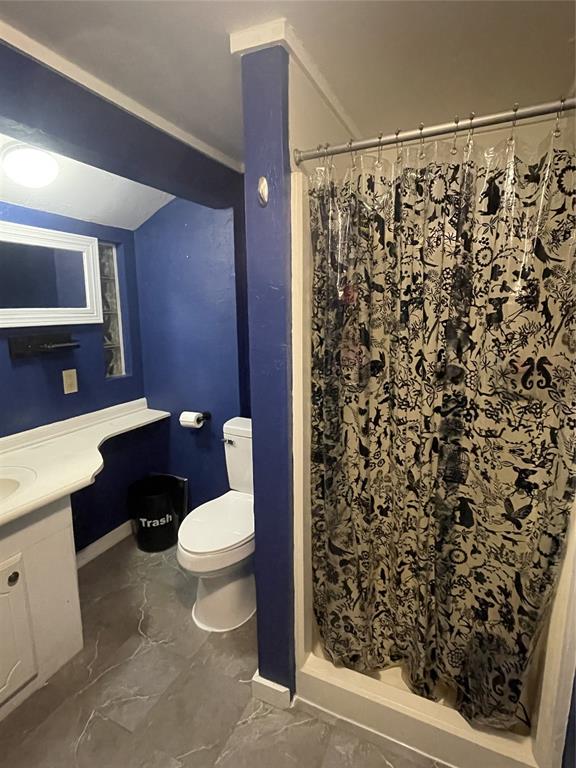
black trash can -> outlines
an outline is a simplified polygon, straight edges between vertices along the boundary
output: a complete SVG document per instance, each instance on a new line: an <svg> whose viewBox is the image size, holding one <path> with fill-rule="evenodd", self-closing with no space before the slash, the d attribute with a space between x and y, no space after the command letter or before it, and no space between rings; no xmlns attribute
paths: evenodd
<svg viewBox="0 0 576 768"><path fill-rule="evenodd" d="M128 506L133 525L138 548L147 552L156 552L164 550L176 544L179 526L187 511L187 480L173 475L150 475L132 484L128 491Z"/></svg>

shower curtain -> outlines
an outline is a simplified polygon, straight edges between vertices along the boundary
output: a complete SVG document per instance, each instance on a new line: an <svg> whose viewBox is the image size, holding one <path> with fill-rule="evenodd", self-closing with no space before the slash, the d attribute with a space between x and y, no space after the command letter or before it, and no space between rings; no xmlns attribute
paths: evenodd
<svg viewBox="0 0 576 768"><path fill-rule="evenodd" d="M472 724L503 728L528 727L530 714L524 699L529 663L557 578L573 498L576 418L575 228L576 156L555 138L533 156L512 137L494 149L480 150L471 139L455 156L449 142L401 150L393 164L363 156L340 182L330 164L316 169L309 183L313 259L312 358L312 498L314 607L324 647L333 662L364 672L401 664L413 691L433 701L452 691L457 709Z"/></svg>

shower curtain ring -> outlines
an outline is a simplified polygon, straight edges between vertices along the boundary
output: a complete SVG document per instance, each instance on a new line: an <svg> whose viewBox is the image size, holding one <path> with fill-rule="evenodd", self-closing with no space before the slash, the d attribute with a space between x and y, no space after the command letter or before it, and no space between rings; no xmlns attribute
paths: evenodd
<svg viewBox="0 0 576 768"><path fill-rule="evenodd" d="M450 153L453 155L457 154L457 149L456 145L458 128L459 122L459 117L457 114L454 121L455 123L455 129L454 131L452 147L451 146Z"/></svg>
<svg viewBox="0 0 576 768"><path fill-rule="evenodd" d="M396 161L399 165L402 159L402 154L401 143L399 140L399 134L401 133L401 129L397 129L395 133L396 155Z"/></svg>
<svg viewBox="0 0 576 768"><path fill-rule="evenodd" d="M381 160L382 146L381 141L382 143L383 134L381 131L378 135L378 150L376 166L379 168L383 167L382 166Z"/></svg>
<svg viewBox="0 0 576 768"><path fill-rule="evenodd" d="M469 117L469 128L467 138L467 150L470 151L472 145L472 141L474 133L473 121L475 117L475 112L471 111Z"/></svg>
<svg viewBox="0 0 576 768"><path fill-rule="evenodd" d="M323 148L324 169L324 183L329 185L330 171L330 165L328 153L329 145L330 144L326 143ZM320 146L319 149L320 152Z"/></svg>
<svg viewBox="0 0 576 768"><path fill-rule="evenodd" d="M353 143L353 139L351 137L348 142L348 151L351 157L351 168L354 173L356 170L356 154L353 150L352 147Z"/></svg>
<svg viewBox="0 0 576 768"><path fill-rule="evenodd" d="M424 124L422 123L421 122L419 126L420 138L419 142L420 146L419 155L418 154L419 159L424 159L425 155L424 144L423 134Z"/></svg>
<svg viewBox="0 0 576 768"><path fill-rule="evenodd" d="M514 138L515 130L517 122L517 113L519 108L519 104L517 101L513 106L513 117L511 131L509 138L509 144L512 144L514 142Z"/></svg>
<svg viewBox="0 0 576 768"><path fill-rule="evenodd" d="M565 98L561 96L560 101L560 107L556 114L555 129L554 127L553 135L556 139L561 135L560 122L564 108Z"/></svg>

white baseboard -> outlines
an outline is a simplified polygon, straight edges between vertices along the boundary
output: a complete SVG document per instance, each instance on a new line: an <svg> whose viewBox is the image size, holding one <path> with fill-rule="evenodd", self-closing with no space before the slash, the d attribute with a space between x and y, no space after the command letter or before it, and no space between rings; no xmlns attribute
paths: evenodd
<svg viewBox="0 0 576 768"><path fill-rule="evenodd" d="M414 759L414 764L428 765L434 760L432 756L417 750L390 737L385 736L375 730L348 718L339 716L334 712L305 699L296 694L293 700L293 708L311 715L331 726L337 726L362 740L371 743L385 751L392 749L399 754L404 753L411 766ZM454 764L442 762L442 766L449 768L457 768Z"/></svg>
<svg viewBox="0 0 576 768"><path fill-rule="evenodd" d="M260 676L257 670L252 679L252 693L254 697L279 709L288 709L291 705L291 694L289 688L276 683Z"/></svg>
<svg viewBox="0 0 576 768"><path fill-rule="evenodd" d="M132 525L130 519L78 552L76 556L77 568L79 569L124 539L131 535L132 531Z"/></svg>

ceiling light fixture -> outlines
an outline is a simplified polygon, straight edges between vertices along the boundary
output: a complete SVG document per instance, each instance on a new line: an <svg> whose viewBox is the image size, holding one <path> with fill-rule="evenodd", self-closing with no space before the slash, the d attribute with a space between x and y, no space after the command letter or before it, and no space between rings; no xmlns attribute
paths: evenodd
<svg viewBox="0 0 576 768"><path fill-rule="evenodd" d="M19 143L12 144L2 152L2 167L7 176L13 181L28 188L39 188L47 186L54 181L59 172L59 167L55 158L46 151Z"/></svg>

